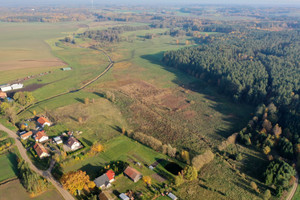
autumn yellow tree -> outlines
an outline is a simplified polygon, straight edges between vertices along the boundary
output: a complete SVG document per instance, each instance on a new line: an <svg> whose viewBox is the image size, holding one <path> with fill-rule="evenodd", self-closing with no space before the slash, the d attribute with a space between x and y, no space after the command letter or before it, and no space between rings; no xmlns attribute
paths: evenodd
<svg viewBox="0 0 300 200"><path fill-rule="evenodd" d="M95 185L91 183L90 178L86 173L80 170L76 171L72 171L68 173L63 175L61 179L61 182L64 188L69 190L72 194L75 194L77 190L81 190L85 187L90 187L88 188L95 187Z"/></svg>
<svg viewBox="0 0 300 200"><path fill-rule="evenodd" d="M190 163L190 159L189 152L184 150L182 150L180 155L181 155L182 160L184 160L188 165Z"/></svg>
<svg viewBox="0 0 300 200"><path fill-rule="evenodd" d="M85 98L84 100L84 104L87 104L85 105L89 104L89 98Z"/></svg>
<svg viewBox="0 0 300 200"><path fill-rule="evenodd" d="M92 147L92 151L96 153L103 151L104 149L103 145L102 145L99 143L95 143Z"/></svg>
<svg viewBox="0 0 300 200"><path fill-rule="evenodd" d="M145 183L149 185L151 185L151 182L152 180L150 176L145 176L142 178Z"/></svg>

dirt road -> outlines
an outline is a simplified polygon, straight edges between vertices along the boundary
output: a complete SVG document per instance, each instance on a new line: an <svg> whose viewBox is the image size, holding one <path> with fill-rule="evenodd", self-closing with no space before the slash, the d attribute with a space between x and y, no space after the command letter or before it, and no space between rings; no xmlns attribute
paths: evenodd
<svg viewBox="0 0 300 200"><path fill-rule="evenodd" d="M286 200L292 200L294 195L296 191L298 186L298 182L299 180L298 175L296 175L296 179L292 189L288 196L287 196Z"/></svg>
<svg viewBox="0 0 300 200"><path fill-rule="evenodd" d="M29 158L26 153L26 149L23 146L19 140L19 138L16 133L7 128L1 124L0 125L0 130L2 130L9 134L9 136L13 138L22 158L28 163L30 168L37 173L45 178L55 186L55 187L65 200L75 200L73 196L66 190L65 190L59 182L54 179L51 173L51 170L55 163L52 160L50 166L50 167L48 170L44 171L37 169L33 164Z"/></svg>

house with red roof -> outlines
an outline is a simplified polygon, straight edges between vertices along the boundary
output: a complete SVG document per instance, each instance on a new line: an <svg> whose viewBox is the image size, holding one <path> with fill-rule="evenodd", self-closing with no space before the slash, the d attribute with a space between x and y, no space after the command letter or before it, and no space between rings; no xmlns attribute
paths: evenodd
<svg viewBox="0 0 300 200"><path fill-rule="evenodd" d="M48 140L50 138L46 135L45 131L40 131L36 133L34 137L36 142L44 142Z"/></svg>
<svg viewBox="0 0 300 200"><path fill-rule="evenodd" d="M116 179L114 179L115 177L115 172L112 170L108 170L107 172L94 180L94 182L98 188L102 189L110 187L112 182Z"/></svg>
<svg viewBox="0 0 300 200"><path fill-rule="evenodd" d="M37 154L39 157L41 159L45 157L46 157L50 156L48 152L42 144L38 143L37 142L34 146L34 149Z"/></svg>
<svg viewBox="0 0 300 200"><path fill-rule="evenodd" d="M0 90L0 99L5 99L7 96L8 95L4 92Z"/></svg>
<svg viewBox="0 0 300 200"><path fill-rule="evenodd" d="M32 133L34 132L30 131L28 132L27 132L21 135L20 136L21 139L24 140L28 139L28 138L34 134Z"/></svg>
<svg viewBox="0 0 300 200"><path fill-rule="evenodd" d="M50 126L51 124L51 122L47 119L44 117L39 117L37 121L43 128L46 126Z"/></svg>
<svg viewBox="0 0 300 200"><path fill-rule="evenodd" d="M124 174L128 177L133 181L136 182L140 180L142 178L142 174L140 172L133 168L129 166L125 169Z"/></svg>

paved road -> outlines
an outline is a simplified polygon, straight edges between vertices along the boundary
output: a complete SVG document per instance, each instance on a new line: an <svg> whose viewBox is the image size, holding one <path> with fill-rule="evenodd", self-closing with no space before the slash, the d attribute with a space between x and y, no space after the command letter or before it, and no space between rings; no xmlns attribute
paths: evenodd
<svg viewBox="0 0 300 200"><path fill-rule="evenodd" d="M52 169L55 163L52 159L50 166L50 167L48 170L44 171L40 170L34 166L30 159L29 158L26 153L26 149L23 146L19 139L19 138L16 133L7 128L0 123L0 130L2 130L9 134L9 136L13 138L22 158L28 163L30 168L37 173L45 178L50 182L52 183L62 196L65 200L75 200L73 196L66 190L65 190L59 182L54 179L51 173L51 169Z"/></svg>
<svg viewBox="0 0 300 200"><path fill-rule="evenodd" d="M296 179L292 189L287 198L285 199L288 200L292 200L294 195L296 191L298 186L298 182L299 180L298 175L296 175Z"/></svg>

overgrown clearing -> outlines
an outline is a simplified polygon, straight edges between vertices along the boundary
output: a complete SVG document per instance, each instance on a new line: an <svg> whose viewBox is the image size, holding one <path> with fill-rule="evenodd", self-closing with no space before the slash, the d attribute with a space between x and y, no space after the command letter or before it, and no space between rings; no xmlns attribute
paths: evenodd
<svg viewBox="0 0 300 200"><path fill-rule="evenodd" d="M0 199L3 200L19 199L26 200L54 200L52 199L59 200L63 200L63 199L57 191L53 188L52 188L47 191L36 197L30 197L29 192L28 194L22 185L19 180L15 180L13 181L0 186Z"/></svg>

